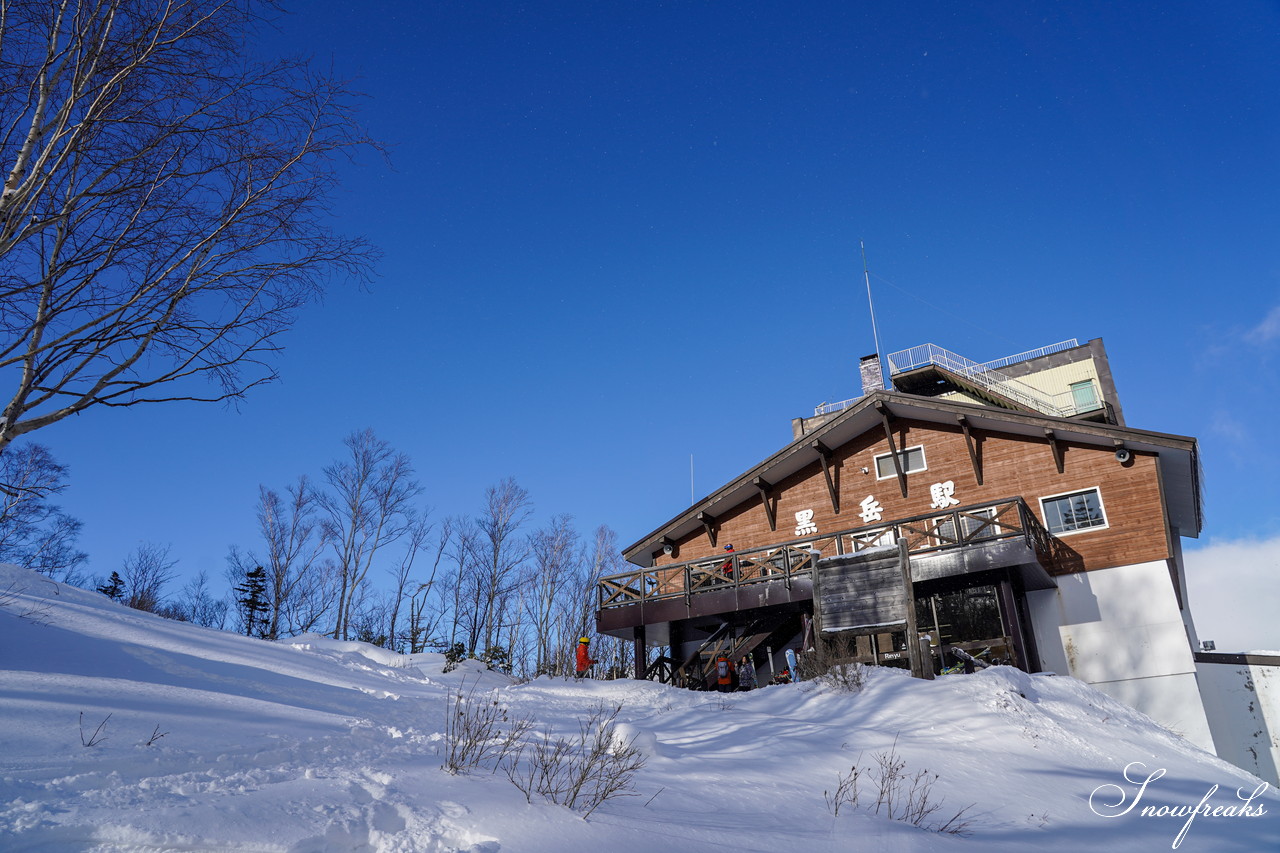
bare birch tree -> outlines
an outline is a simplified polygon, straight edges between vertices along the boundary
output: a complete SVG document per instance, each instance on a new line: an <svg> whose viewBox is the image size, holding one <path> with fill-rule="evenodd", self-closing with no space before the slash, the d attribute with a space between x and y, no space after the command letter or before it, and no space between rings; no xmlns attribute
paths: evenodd
<svg viewBox="0 0 1280 853"><path fill-rule="evenodd" d="M263 564L267 574L267 585L270 607L267 617L266 634L269 639L279 639L283 620L289 608L289 603L305 590L322 551L327 543L315 516L317 508L315 496L307 477L303 474L297 483L286 490L287 500L274 491L260 487L258 518L266 549L266 558Z"/></svg>
<svg viewBox="0 0 1280 853"><path fill-rule="evenodd" d="M81 522L71 517L50 501L66 488L67 469L56 461L47 448L39 444L25 442L0 457L0 562L14 563L71 584L83 581L78 569L88 557L74 546L81 527Z"/></svg>
<svg viewBox="0 0 1280 853"><path fill-rule="evenodd" d="M439 643L442 638L437 635L445 615L449 586L447 580L442 577L439 570L449 544L453 540L455 520L451 517L445 519L437 532L431 570L427 580L420 582L409 598L409 618L410 622L408 636L411 653L423 652L430 643Z"/></svg>
<svg viewBox="0 0 1280 853"><path fill-rule="evenodd" d="M325 622L333 608L338 586L337 580L338 574L336 563L331 559L324 559L299 579L292 596L286 600L282 618L288 636L320 630L320 626Z"/></svg>
<svg viewBox="0 0 1280 853"><path fill-rule="evenodd" d="M573 587L581 582L578 534L569 515L556 515L546 527L536 530L531 538L531 566L528 602L535 651L534 674L557 673L562 656L558 654L564 639L556 628L566 623L563 615L570 600L577 600L565 594L576 592Z"/></svg>
<svg viewBox="0 0 1280 853"><path fill-rule="evenodd" d="M196 576L183 587L176 599L160 609L158 613L168 618L189 622L206 627L221 629L225 626L228 607L228 602L223 598L216 597L210 590L208 573L202 569Z"/></svg>
<svg viewBox="0 0 1280 853"><path fill-rule="evenodd" d="M473 653L481 635L480 604L481 587L475 569L479 533L473 520L465 516L450 518L453 535L447 542L445 556L448 562L448 572L441 582L441 595L450 614L446 645L450 647L461 642L468 654Z"/></svg>
<svg viewBox="0 0 1280 853"><path fill-rule="evenodd" d="M232 584L239 582L255 566L262 566L266 574L267 611L263 618L263 636L271 640L292 633L289 616L300 606L299 598L317 589L312 576L317 570L321 554L327 543L318 519L316 496L307 477L303 474L297 483L286 488L286 496L260 485L257 519L263 542L263 557L252 550L245 553L233 546L228 558L231 568Z"/></svg>
<svg viewBox="0 0 1280 853"><path fill-rule="evenodd" d="M298 60L256 61L250 43L276 5L268 0L1 0L0 5L0 339L0 454L14 439L89 408L178 400L228 400L276 376L269 361L297 313L334 274L365 279L374 254L364 241L335 235L325 220L340 158L369 143L351 117L351 92Z"/></svg>
<svg viewBox="0 0 1280 853"><path fill-rule="evenodd" d="M475 558L475 585L476 622L479 629L480 650L483 655L499 645L499 638L512 593L519 576L519 571L529 554L528 541L518 533L532 512L532 502L527 492L512 478L506 478L498 484L487 489L484 508L475 521L479 533Z"/></svg>
<svg viewBox="0 0 1280 853"><path fill-rule="evenodd" d="M335 620L331 635L339 639L349 639L352 617L361 596L361 588L378 552L410 530L412 502L422 490L414 475L412 464L407 456L397 452L370 429L351 433L344 441L349 455L324 468L325 478L331 490L318 493L317 500L325 516L324 524L336 561L338 591Z"/></svg>
<svg viewBox="0 0 1280 853"><path fill-rule="evenodd" d="M391 597L386 634L388 639L388 648L399 649L400 629L399 620L401 607L412 594L407 591L413 586L410 578L417 558L428 545L428 541L434 525L429 519L429 509L416 514L410 513L410 518L405 551L400 561L390 573L394 584ZM429 589L434 580L435 568L433 567L430 580L422 585Z"/></svg>
<svg viewBox="0 0 1280 853"><path fill-rule="evenodd" d="M621 571L623 562L617 543L616 533L606 525L600 525L586 548L581 570L572 586L565 590L565 605L569 620L566 626L570 632L560 640L564 647L571 648L579 635L591 636L595 634L596 589L601 577ZM602 635L593 648L593 656L612 667L627 668L635 657L630 642Z"/></svg>
<svg viewBox="0 0 1280 853"><path fill-rule="evenodd" d="M171 557L171 546L154 543L143 543L124 559L121 572L125 587L124 603L135 609L154 612L161 607L163 588L174 579L177 560Z"/></svg>

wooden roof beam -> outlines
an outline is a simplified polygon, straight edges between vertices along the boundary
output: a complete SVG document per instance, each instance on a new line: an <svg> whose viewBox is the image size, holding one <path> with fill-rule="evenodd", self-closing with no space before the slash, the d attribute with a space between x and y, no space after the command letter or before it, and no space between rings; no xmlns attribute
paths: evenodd
<svg viewBox="0 0 1280 853"><path fill-rule="evenodd" d="M776 522L775 509L771 502L770 493L774 486L762 477L757 476L753 479L753 483L759 491L761 498L771 530L776 532Z"/></svg>
<svg viewBox="0 0 1280 853"><path fill-rule="evenodd" d="M979 486L983 485L983 472L981 460L975 440L972 434L971 426L966 416L962 414L957 414L956 419L963 432L974 473L976 481Z"/></svg>
<svg viewBox="0 0 1280 853"><path fill-rule="evenodd" d="M810 446L818 453L834 513L839 515L840 509L838 491L834 480L832 471L833 451L819 440L814 440Z"/></svg>
<svg viewBox="0 0 1280 853"><path fill-rule="evenodd" d="M881 415L884 431L899 484L902 497L908 497L908 491L906 477L892 433L891 424L892 414L883 401L876 401L875 406L876 411Z"/></svg>
<svg viewBox="0 0 1280 853"><path fill-rule="evenodd" d="M717 536L719 524L717 518L706 512L699 512L695 519L702 524L710 543L713 548L717 546Z"/></svg>
<svg viewBox="0 0 1280 853"><path fill-rule="evenodd" d="M1051 448L1058 473L1063 475L1064 469L1063 448L1058 441L1054 430L1046 428L1044 431L1045 436Z"/></svg>

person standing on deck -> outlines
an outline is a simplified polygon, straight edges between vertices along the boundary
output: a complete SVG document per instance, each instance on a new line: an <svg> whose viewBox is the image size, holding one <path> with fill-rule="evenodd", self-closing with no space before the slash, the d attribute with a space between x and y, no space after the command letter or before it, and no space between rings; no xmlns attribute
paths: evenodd
<svg viewBox="0 0 1280 853"><path fill-rule="evenodd" d="M726 578L731 580L733 576L733 561L732 556L734 552L734 546L731 544L726 544L723 549L726 553L727 560L721 565L721 574Z"/></svg>

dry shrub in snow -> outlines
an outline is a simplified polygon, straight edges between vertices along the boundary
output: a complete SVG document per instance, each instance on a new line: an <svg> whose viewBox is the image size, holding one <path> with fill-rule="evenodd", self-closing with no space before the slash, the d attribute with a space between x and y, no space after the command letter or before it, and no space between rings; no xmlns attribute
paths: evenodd
<svg viewBox="0 0 1280 853"><path fill-rule="evenodd" d="M84 714L82 711L79 717L80 733L81 745L87 748L97 746L104 742L107 738L105 731L106 725L112 715L110 713L97 725L92 734L87 734L85 727Z"/></svg>
<svg viewBox="0 0 1280 853"><path fill-rule="evenodd" d="M855 639L847 633L820 634L814 646L799 657L799 674L802 680L810 680L842 692L861 692L866 682L866 667L854 660L856 653Z"/></svg>
<svg viewBox="0 0 1280 853"><path fill-rule="evenodd" d="M829 811L838 816L842 807L859 808L866 801L865 808L877 814L935 832L957 835L969 835L969 821L963 817L971 806L966 806L944 821L933 817L942 808L943 800L934 797L933 787L939 776L926 770L908 771L905 758L896 753L896 743L888 749L873 755L871 766L853 765L849 773L840 775L835 792L823 791ZM869 801L874 795L874 805Z"/></svg>
<svg viewBox="0 0 1280 853"><path fill-rule="evenodd" d="M452 694L446 715L442 769L454 775L479 767L495 771L499 766L530 803L535 795L588 816L601 804L614 797L634 795L633 779L647 760L632 738L623 737L616 726L621 706L609 707L599 705L580 721L576 737L554 737L548 730L533 738L528 737L534 722L529 718L513 717L494 692L479 693L474 685L469 691L465 685Z"/></svg>
<svg viewBox="0 0 1280 853"><path fill-rule="evenodd" d="M622 706L611 707L597 706L585 719L579 719L579 734L572 738L553 737L549 732L543 732L539 739L510 754L503 766L508 777L530 802L535 794L547 800L579 812L586 818L601 804L614 797L634 795L633 779L645 765L647 759L631 739L623 738L617 730L616 719Z"/></svg>
<svg viewBox="0 0 1280 853"><path fill-rule="evenodd" d="M40 624L47 624L47 614L52 606L51 600L33 603L24 601L23 597L28 591L27 586L19 586L15 580L0 590L0 608L20 619L25 619ZM59 594L58 585L48 580L54 596Z"/></svg>
<svg viewBox="0 0 1280 853"><path fill-rule="evenodd" d="M820 684L842 692L860 693L865 686L867 675L866 667L860 663L847 663L834 665L816 679Z"/></svg>
<svg viewBox="0 0 1280 853"><path fill-rule="evenodd" d="M457 774L478 766L488 766L492 772L507 754L518 748L521 738L532 728L532 721L525 718L514 718L499 700L495 690L478 695L476 684L468 690L464 683L453 695L446 714L443 769L452 774Z"/></svg>

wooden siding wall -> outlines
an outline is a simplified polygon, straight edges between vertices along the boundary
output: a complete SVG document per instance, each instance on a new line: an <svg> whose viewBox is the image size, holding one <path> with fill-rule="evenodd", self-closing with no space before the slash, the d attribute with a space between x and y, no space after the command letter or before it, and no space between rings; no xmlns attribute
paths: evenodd
<svg viewBox="0 0 1280 853"><path fill-rule="evenodd" d="M901 420L893 422L894 441L899 450L923 444L927 469L907 475L908 495L903 499L896 476L877 481L874 456L889 452L883 429L876 428L834 450L831 471L839 493L840 513L834 513L816 451L813 463L774 485L770 493L776 507L777 531L770 531L767 515L758 495L729 510L717 506L707 508L719 521L716 548L702 530L678 539L673 556L656 555L655 566L719 555L727 542L742 550L795 539L796 512L812 508L819 534L863 526L860 502L870 495L881 503L884 522L931 513L931 484L953 480L958 506L1020 496L1044 523L1039 498L1098 487L1109 528L1066 534L1060 540L1081 556L1075 570L1092 570L1169 558L1171 553L1155 455L1135 452L1130 463L1118 464L1112 449L1061 442L1065 472L1060 475L1048 439L972 431L982 467L983 485L978 485L961 428Z"/></svg>

